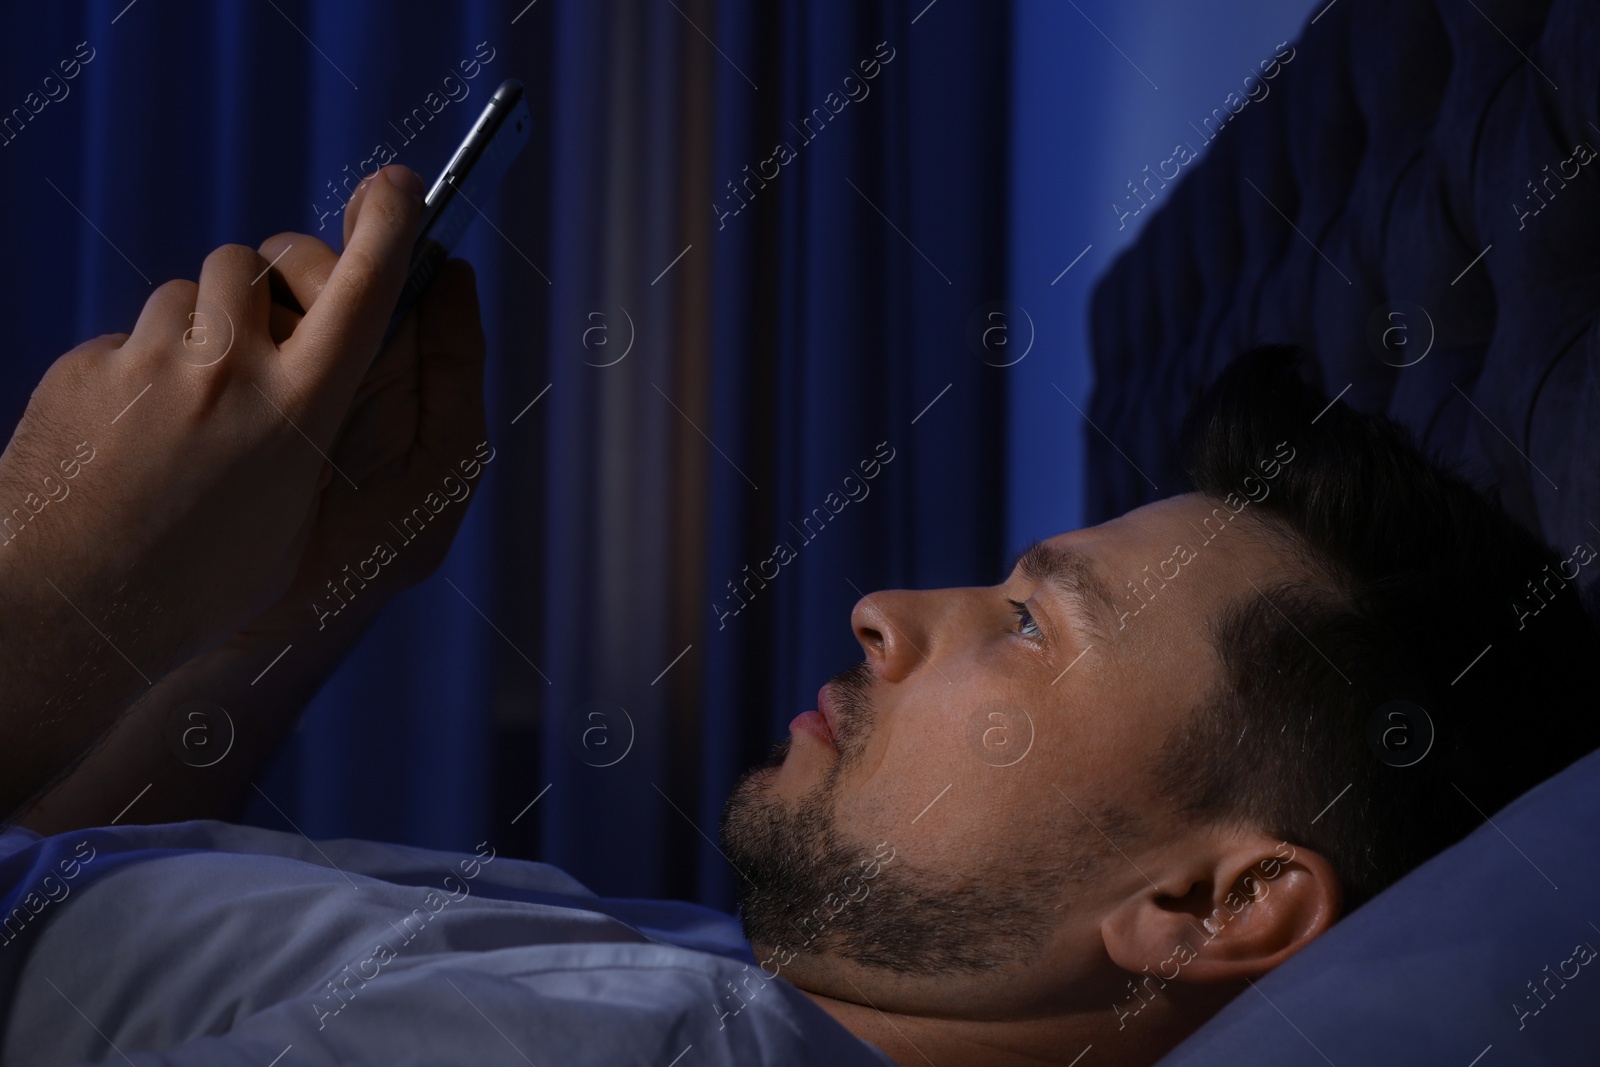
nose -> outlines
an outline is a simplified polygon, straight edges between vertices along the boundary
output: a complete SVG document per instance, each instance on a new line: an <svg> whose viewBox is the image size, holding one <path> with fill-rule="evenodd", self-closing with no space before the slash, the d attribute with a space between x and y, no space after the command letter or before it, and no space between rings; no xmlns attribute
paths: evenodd
<svg viewBox="0 0 1600 1067"><path fill-rule="evenodd" d="M874 670L887 681L900 681L913 672L931 652L929 631L923 621L921 601L929 594L910 590L883 590L863 596L852 609L851 621L854 632Z"/></svg>

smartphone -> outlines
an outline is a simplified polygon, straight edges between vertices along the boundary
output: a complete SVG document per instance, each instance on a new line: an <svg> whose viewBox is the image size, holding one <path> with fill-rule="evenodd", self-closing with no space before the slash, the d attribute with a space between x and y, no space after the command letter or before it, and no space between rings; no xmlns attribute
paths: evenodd
<svg viewBox="0 0 1600 1067"><path fill-rule="evenodd" d="M522 82L508 78L499 86L424 198L421 232L413 249L407 280L379 349L386 345L417 300L423 295L467 228L505 176L513 162L532 137L532 121Z"/></svg>
<svg viewBox="0 0 1600 1067"><path fill-rule="evenodd" d="M384 346L431 283L483 203L498 186L518 155L532 137L532 119L521 82L508 78L497 89L424 198L421 228L413 249L405 285L379 347ZM304 311L289 289L274 276L271 284L273 301L303 316Z"/></svg>

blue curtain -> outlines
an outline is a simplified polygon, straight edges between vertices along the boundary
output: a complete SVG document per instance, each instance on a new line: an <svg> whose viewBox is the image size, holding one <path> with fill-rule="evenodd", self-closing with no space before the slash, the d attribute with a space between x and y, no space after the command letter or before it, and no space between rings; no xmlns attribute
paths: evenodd
<svg viewBox="0 0 1600 1067"><path fill-rule="evenodd" d="M360 836L466 850L488 838L505 852L557 862L604 894L678 896L729 906L733 875L712 844L723 800L741 769L760 759L826 679L860 659L847 618L856 599L875 588L994 582L1004 561L1006 371L981 329L1005 291L1009 6L966 0L759 2L549 0L465 3L115 1L4 8L0 116L23 108L0 147L9 254L0 260L12 334L0 397L10 427L50 361L88 336L128 329L155 283L195 275L210 248L294 229L337 243L342 186L381 145L431 180L495 85L508 76L525 82L538 128L532 145L457 252L476 266L488 335L491 463L442 572L393 604L318 697L260 786L282 813L259 801L246 818L319 836ZM57 62L78 57L77 76L62 82Z"/></svg>

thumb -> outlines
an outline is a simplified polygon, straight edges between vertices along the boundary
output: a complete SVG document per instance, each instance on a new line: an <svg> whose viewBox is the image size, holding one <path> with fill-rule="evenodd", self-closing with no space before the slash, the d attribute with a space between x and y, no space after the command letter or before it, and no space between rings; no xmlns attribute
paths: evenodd
<svg viewBox="0 0 1600 1067"><path fill-rule="evenodd" d="M421 182L406 167L385 167L367 189L351 241L335 264L322 290L281 352L279 363L307 411L307 432L314 440L331 441L372 361L403 286L421 219Z"/></svg>

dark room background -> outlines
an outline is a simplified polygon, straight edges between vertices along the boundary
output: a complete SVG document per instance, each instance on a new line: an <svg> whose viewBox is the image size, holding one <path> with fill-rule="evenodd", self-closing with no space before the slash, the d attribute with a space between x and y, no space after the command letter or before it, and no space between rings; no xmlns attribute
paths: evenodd
<svg viewBox="0 0 1600 1067"><path fill-rule="evenodd" d="M557 863L604 895L684 897L730 907L734 875L712 845L725 795L831 676L860 659L848 613L872 589L994 583L1022 544L1081 523L1089 393L1084 311L1091 284L1140 226L1127 191L1186 137L1203 150L1202 121L1308 17L1297 4L974 0L513 0L439 4L366 0L116 0L0 8L0 115L23 114L0 137L6 247L0 272L9 334L0 397L8 434L48 364L83 339L129 329L154 284L195 275L209 250L293 229L339 245L341 184L383 145L430 182L497 84L514 76L526 85L536 125L533 141L456 253L475 264L488 337L489 438L497 453L441 572L394 603L320 695L267 775L248 820L321 837L363 836L466 851L486 838L504 853ZM50 77L64 58L80 65L70 82Z"/></svg>

